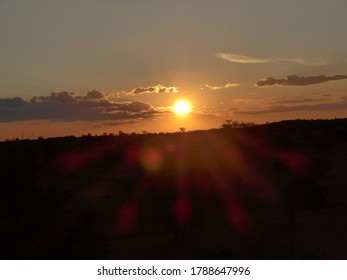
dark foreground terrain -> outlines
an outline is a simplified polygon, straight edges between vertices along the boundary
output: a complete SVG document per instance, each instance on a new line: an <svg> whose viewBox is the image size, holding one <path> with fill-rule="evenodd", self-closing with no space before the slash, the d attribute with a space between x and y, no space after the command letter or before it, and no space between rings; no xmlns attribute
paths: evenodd
<svg viewBox="0 0 347 280"><path fill-rule="evenodd" d="M229 122L223 129L167 134L85 136L80 138L70 137L47 139L7 141L0 144L0 257L4 259L347 259L347 163L347 119L309 121L301 120L282 122L236 129Z"/></svg>

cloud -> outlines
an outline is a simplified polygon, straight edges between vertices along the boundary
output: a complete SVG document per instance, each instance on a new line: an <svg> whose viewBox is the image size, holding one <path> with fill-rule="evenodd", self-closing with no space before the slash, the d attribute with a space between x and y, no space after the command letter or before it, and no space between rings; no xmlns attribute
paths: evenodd
<svg viewBox="0 0 347 280"><path fill-rule="evenodd" d="M21 98L19 97L15 97L13 98L0 98L0 109L8 107L9 108L13 108L20 107L24 106L26 102Z"/></svg>
<svg viewBox="0 0 347 280"><path fill-rule="evenodd" d="M6 122L30 120L72 121L79 120L93 121L98 120L114 120L112 121L142 118L151 118L160 113L156 108L149 104L141 101L121 102L114 102L107 99L107 95L101 92L95 90L83 95L72 92L53 92L48 96L34 96L30 101L26 101L19 97L0 99L0 122Z"/></svg>
<svg viewBox="0 0 347 280"><path fill-rule="evenodd" d="M30 101L33 103L45 103L43 102L50 103L68 103L77 102L77 99L81 98L81 97L78 93L62 91L63 92L52 92L50 96L34 96Z"/></svg>
<svg viewBox="0 0 347 280"><path fill-rule="evenodd" d="M266 63L273 62L273 60L269 59L258 58L235 54L222 53L218 53L215 55L219 58L227 60L231 62L243 64L247 64L249 63L253 64L262 63Z"/></svg>
<svg viewBox="0 0 347 280"><path fill-rule="evenodd" d="M259 87L270 86L278 85L283 86L305 86L310 85L317 84L329 81L335 81L340 80L347 79L347 75L342 75L326 76L322 75L318 76L306 76L300 77L296 75L290 75L292 76L288 76L285 78L277 78L267 77L267 78L257 82L255 85Z"/></svg>
<svg viewBox="0 0 347 280"><path fill-rule="evenodd" d="M153 106L147 103L139 101L132 101L130 102L116 103L112 103L112 106L108 107L107 110L109 112L114 111L131 112L129 113L146 112L155 111Z"/></svg>
<svg viewBox="0 0 347 280"><path fill-rule="evenodd" d="M266 63L285 62L296 63L305 65L318 66L327 65L328 63L329 62L321 58L306 59L302 58L259 58L241 55L237 54L221 53L217 53L215 57L220 58L226 60L230 62L242 64L253 64Z"/></svg>
<svg viewBox="0 0 347 280"><path fill-rule="evenodd" d="M282 105L271 106L270 108L261 110L254 110L234 111L235 114L254 114L275 113L291 112L296 111L310 111L331 110L346 110L347 108L347 96L346 96L342 98L337 102L320 104L308 105L286 106Z"/></svg>
<svg viewBox="0 0 347 280"><path fill-rule="evenodd" d="M86 99L98 99L103 98L107 96L108 96L108 94L94 89L86 93Z"/></svg>
<svg viewBox="0 0 347 280"><path fill-rule="evenodd" d="M205 87L206 88L213 90L218 90L230 88L235 87L239 86L238 85L237 83L227 83L227 84L216 86L214 86L206 84L202 85L201 87L202 91Z"/></svg>
<svg viewBox="0 0 347 280"><path fill-rule="evenodd" d="M173 86L168 87L159 84L159 85L152 86L146 87L138 87L134 89L129 92L124 91L122 92L115 93L116 98L117 97L124 96L134 96L146 93L176 93L178 92L178 88Z"/></svg>
<svg viewBox="0 0 347 280"><path fill-rule="evenodd" d="M317 100L313 99L288 99L281 101L282 105L284 103L288 104L292 104L307 103L314 102ZM276 102L274 102L274 104L279 104Z"/></svg>

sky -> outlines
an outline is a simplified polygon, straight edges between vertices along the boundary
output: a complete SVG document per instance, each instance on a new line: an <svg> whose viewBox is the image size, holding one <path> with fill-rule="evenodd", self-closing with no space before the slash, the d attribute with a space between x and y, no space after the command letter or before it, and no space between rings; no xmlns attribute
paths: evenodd
<svg viewBox="0 0 347 280"><path fill-rule="evenodd" d="M188 130L219 128L225 120L234 120L261 123L292 119L347 118L347 53L346 18L347 4L346 0L294 0L290 1L272 0L194 0L102 0L98 1L88 0L55 1L47 0L0 0L0 140L22 137L29 138L75 135L127 132L172 132L184 127ZM172 110L173 103L181 99L189 101L193 109L187 116L178 116Z"/></svg>

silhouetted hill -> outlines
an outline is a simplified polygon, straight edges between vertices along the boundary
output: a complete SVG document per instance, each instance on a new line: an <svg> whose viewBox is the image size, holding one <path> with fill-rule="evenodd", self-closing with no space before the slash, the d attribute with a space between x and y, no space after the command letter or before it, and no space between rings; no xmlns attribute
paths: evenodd
<svg viewBox="0 0 347 280"><path fill-rule="evenodd" d="M347 228L344 224L347 209L346 198L347 119L329 120L296 120L236 128L232 125L219 129L203 131L151 134L130 134L56 138L0 142L0 216L0 253L2 259L205 259L347 259L345 240Z"/></svg>

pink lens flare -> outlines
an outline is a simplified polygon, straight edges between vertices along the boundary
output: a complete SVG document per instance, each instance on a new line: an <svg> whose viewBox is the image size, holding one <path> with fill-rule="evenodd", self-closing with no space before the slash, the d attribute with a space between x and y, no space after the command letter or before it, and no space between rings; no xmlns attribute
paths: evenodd
<svg viewBox="0 0 347 280"><path fill-rule="evenodd" d="M237 230L242 233L249 233L251 228L250 218L249 217L244 208L236 201L233 201L228 203L227 207L228 215L228 220L231 225Z"/></svg>
<svg viewBox="0 0 347 280"><path fill-rule="evenodd" d="M119 209L116 217L115 228L116 232L121 235L127 234L135 227L138 216L138 209L137 205L132 202L127 202Z"/></svg>
<svg viewBox="0 0 347 280"><path fill-rule="evenodd" d="M190 202L187 197L183 196L177 198L173 205L173 212L177 222L181 224L186 224L191 219L192 213L192 207Z"/></svg>

